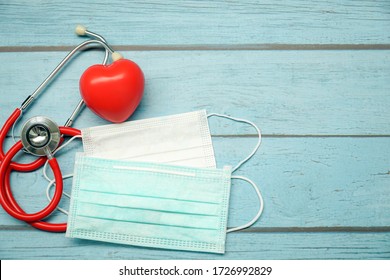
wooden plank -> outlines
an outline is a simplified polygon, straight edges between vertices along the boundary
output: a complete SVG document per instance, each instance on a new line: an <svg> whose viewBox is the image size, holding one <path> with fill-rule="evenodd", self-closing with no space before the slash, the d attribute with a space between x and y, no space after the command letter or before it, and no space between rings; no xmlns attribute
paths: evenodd
<svg viewBox="0 0 390 280"><path fill-rule="evenodd" d="M131 259L211 259L390 259L390 233L266 233L233 233L227 235L226 251L224 255L204 253L173 251L129 246L84 240L64 238L64 234L56 234L37 231L1 231L0 258L4 259Z"/></svg>
<svg viewBox="0 0 390 280"><path fill-rule="evenodd" d="M115 2L115 8L109 8L106 2L101 0L93 2L69 0L65 6L60 4L42 1L10 1L0 4L0 44L4 46L63 45L73 45L80 41L72 33L76 24L81 23L89 26L92 30L106 36L110 43L118 45L193 45L216 44L258 44L271 43L294 44L390 44L390 6L388 1L370 1L366 0L354 1L286 1L279 3L270 0L266 1L177 1L162 2L158 1L133 1L119 0ZM76 11L87 11L88 16L73 12Z"/></svg>
<svg viewBox="0 0 390 280"><path fill-rule="evenodd" d="M124 52L125 56L137 62L145 72L146 84L144 99L132 119L138 119L203 109L249 119L259 125L267 135L390 135L390 111L387 106L390 102L390 51L187 51L149 51L147 52ZM0 69L1 99L0 121L4 122L13 108L20 106L21 102L39 85L66 54L62 52L48 53L0 53L0 60L3 65ZM101 62L101 52L87 52L79 55L51 85L25 115L25 119L35 115L44 114L54 119L61 124L65 122L79 99L78 88L78 80L83 70L90 65ZM76 127L87 127L107 123L85 109L75 124ZM241 125L226 128L215 128L213 134L253 134L253 129L244 129Z"/></svg>
<svg viewBox="0 0 390 280"><path fill-rule="evenodd" d="M390 227L390 188L390 138L265 138L258 154L238 171L236 175L243 175L255 181L263 193L266 208L261 218L254 226L254 231L263 231L274 227L291 228L332 228L337 231L339 227ZM14 174L12 178L13 188L17 199L28 212L39 210L47 204L44 193L47 183L43 179L40 171L34 173ZM254 192L249 185L235 180L232 185L228 225L232 227L244 224L253 218L258 208L258 202ZM248 155L256 142L254 138L239 137L233 138L218 137L213 139L218 167L234 165ZM72 171L75 149L70 149L59 158L64 174ZM25 225L9 217L1 208L0 213L0 229L12 225ZM65 188L70 191L72 181L66 181ZM67 221L62 214L53 220ZM64 208L68 207L68 200L63 198Z"/></svg>

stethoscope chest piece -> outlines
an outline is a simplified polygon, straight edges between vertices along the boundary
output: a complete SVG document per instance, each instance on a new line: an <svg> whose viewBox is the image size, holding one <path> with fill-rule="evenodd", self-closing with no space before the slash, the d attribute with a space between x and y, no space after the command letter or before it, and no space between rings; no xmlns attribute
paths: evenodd
<svg viewBox="0 0 390 280"><path fill-rule="evenodd" d="M43 156L51 154L58 146L60 142L61 135L60 130L57 124L53 121L46 117L41 116L37 116L28 120L24 125L22 129L21 136L21 140L24 147L28 152L34 155L39 156Z"/></svg>

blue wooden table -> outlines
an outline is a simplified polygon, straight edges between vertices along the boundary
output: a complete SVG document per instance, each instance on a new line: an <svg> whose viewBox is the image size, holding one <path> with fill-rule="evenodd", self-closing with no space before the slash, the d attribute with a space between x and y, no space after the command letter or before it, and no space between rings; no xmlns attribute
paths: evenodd
<svg viewBox="0 0 390 280"><path fill-rule="evenodd" d="M52 1L0 1L0 123L4 122L12 111L37 87L73 46L83 40L72 33L75 25L81 23L105 37L114 48L139 64L146 75L146 87L143 101L131 120L174 114L202 109L248 119L256 123L263 131L263 144L255 157L239 171L258 183L264 195L265 209L261 218L252 228L227 235L226 255L151 249L67 238L62 234L41 232L11 218L0 208L0 259L386 259L390 258L390 7L389 1L251 1L116 1L112 6L102 0L94 2L69 0L56 3ZM24 121L35 115L46 115L63 124L80 98L78 91L78 79L87 66L102 62L102 50L82 52L65 69L24 116ZM234 164L246 156L256 142L254 129L226 121L210 120L218 166ZM47 203L44 194L47 184L39 171L34 173L12 173L13 190L18 201L29 212L37 211ZM236 183L232 189L228 227L243 224L255 214L258 205L248 185ZM59 156L59 161L65 173L72 171L75 151L82 151L81 143L76 143ZM107 123L85 108L74 125L78 129ZM51 221L67 221L63 214L54 214ZM64 187L70 192L72 182L68 179ZM13 140L9 136L5 148L10 148ZM69 204L64 198L60 205L66 208Z"/></svg>

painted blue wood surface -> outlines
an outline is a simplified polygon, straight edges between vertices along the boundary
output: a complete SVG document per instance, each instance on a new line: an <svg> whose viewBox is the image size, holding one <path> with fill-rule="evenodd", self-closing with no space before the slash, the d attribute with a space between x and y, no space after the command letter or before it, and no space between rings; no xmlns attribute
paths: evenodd
<svg viewBox="0 0 390 280"><path fill-rule="evenodd" d="M124 55L140 64L146 75L145 97L131 120L204 109L250 119L261 127L265 136L259 153L239 171L259 184L265 198L265 211L260 220L251 228L243 232L228 234L226 255L202 254L143 248L65 238L63 234L51 234L38 231L10 217L0 208L0 259L311 259L390 259L390 91L390 5L388 1L276 1L117 1L114 10L103 1L72 1L64 3L41 1L10 1L0 5L0 123L32 92L66 54L64 50L82 41L72 33L75 24L82 23L106 37L109 42L124 50L137 46L133 51L122 51ZM62 125L79 99L78 78L87 66L102 61L101 51L89 51L77 56L24 116L24 120L33 115L42 114L52 117ZM236 163L247 155L256 141L253 129L228 122L210 119L218 166ZM27 174L13 173L12 178L16 198L29 211L37 210L46 203L44 192L46 185L41 172ZM256 213L257 205L249 186L237 182L233 187L230 206L229 226L235 226L246 222ZM74 125L85 127L107 123L85 109ZM80 144L74 144L59 160L64 172L72 171L74 151L81 150ZM54 214L51 220L66 221L64 215ZM9 137L5 146L9 148L12 141ZM66 189L70 189L71 181L66 181Z"/></svg>
<svg viewBox="0 0 390 280"><path fill-rule="evenodd" d="M167 45L250 44L390 44L390 38L386 34L390 28L390 4L388 0L376 1L363 0L355 1L322 1L318 0L312 1L292 0L280 2L269 0L235 1L135 1L117 0L114 5L102 0L92 2L88 1L72 0L60 3L49 1L35 0L37 1L3 1L0 6L1 23L0 38L3 46L60 45L73 45L79 42L71 33L76 23L87 24L98 32L103 32L112 44L119 45Z"/></svg>

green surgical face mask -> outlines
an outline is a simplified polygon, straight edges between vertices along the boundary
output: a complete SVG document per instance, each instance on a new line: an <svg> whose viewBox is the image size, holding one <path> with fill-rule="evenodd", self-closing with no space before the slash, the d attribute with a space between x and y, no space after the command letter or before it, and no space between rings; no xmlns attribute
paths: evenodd
<svg viewBox="0 0 390 280"><path fill-rule="evenodd" d="M231 175L234 171L256 151L257 145L255 151L235 168L225 167L221 169L215 168L198 168L179 166L161 163L111 160L86 156L79 153L76 158L71 202L66 236L70 237L149 247L219 253L225 253L226 233L244 228L253 224L260 217L263 207L261 195L254 183L245 177ZM249 182L255 189L260 201L259 211L254 219L247 224L227 231L227 224L231 179L240 179Z"/></svg>

